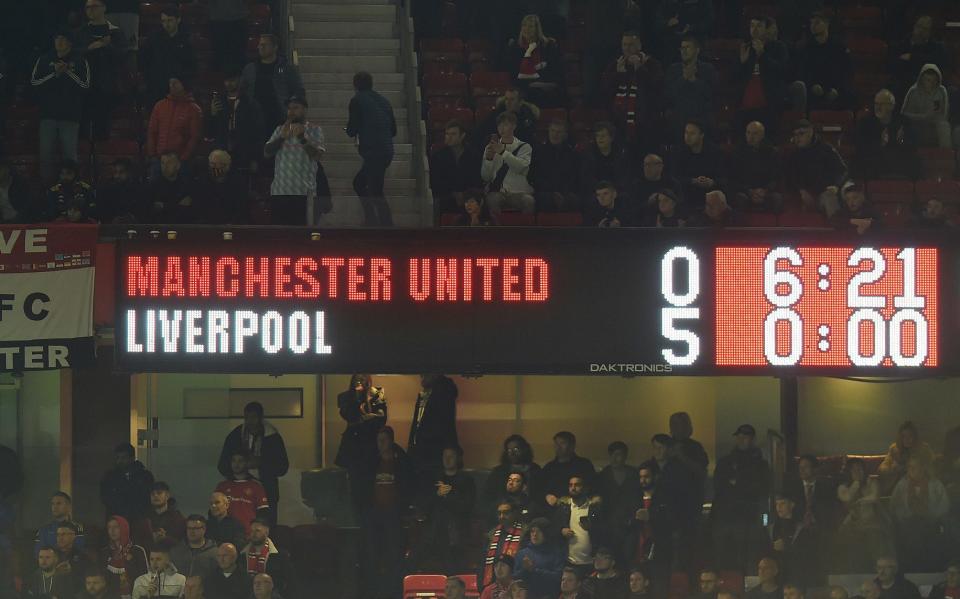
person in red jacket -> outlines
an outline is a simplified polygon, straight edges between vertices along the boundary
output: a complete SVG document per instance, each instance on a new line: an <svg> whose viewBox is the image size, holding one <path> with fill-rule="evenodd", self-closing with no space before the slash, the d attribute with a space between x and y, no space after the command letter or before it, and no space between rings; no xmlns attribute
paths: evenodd
<svg viewBox="0 0 960 599"><path fill-rule="evenodd" d="M247 536L249 536L251 523L259 516L269 517L269 505L263 485L251 475L248 469L248 453L242 448L238 448L231 453L230 460L232 474L228 480L221 481L214 491L222 493L230 499L228 514L243 525Z"/></svg>
<svg viewBox="0 0 960 599"><path fill-rule="evenodd" d="M147 154L155 164L154 171L159 164L159 157L167 152L172 151L177 153L182 163L188 164L201 137L202 125L202 111L189 91L188 83L183 79L173 77L169 81L169 95L155 104L151 114L148 129Z"/></svg>

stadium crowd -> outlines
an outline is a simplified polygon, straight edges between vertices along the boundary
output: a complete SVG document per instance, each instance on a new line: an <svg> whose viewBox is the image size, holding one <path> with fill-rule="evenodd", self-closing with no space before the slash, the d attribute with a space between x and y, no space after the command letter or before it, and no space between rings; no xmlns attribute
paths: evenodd
<svg viewBox="0 0 960 599"><path fill-rule="evenodd" d="M349 477L350 504L360 528L356 575L361 598L397 598L405 575L424 572L447 574L447 599L464 596L467 580L480 597L713 599L720 596L758 598L847 597L843 588L827 588L828 574L877 572L862 582L863 598L917 599L922 595L903 573L945 572L945 579L928 594L933 599L959 596L960 576L960 427L949 431L938 457L911 422L901 425L886 455L829 460L803 454L778 485L750 423L733 430L736 446L725 456L715 456L712 477L708 474L709 455L695 437L689 414L678 411L669 418L669 433L655 434L634 467L626 442L609 443L607 464L599 470L578 453L575 434L562 430L553 436L555 456L540 466L527 439L514 433L503 440L501 461L483 474L465 470L457 432L455 383L443 375L423 375L406 446L402 449L387 422L388 402L369 375L356 374L336 401L346 426L334 461ZM223 478L211 491L208 514L181 514L169 484L155 480L127 444L116 447L115 464L100 481L105 518L88 528L73 520L71 497L60 491L51 496L51 521L38 528L32 544L15 540L11 518L0 519L0 597L94 599L165 597L233 599L323 596L331 582L298 570L321 545L291 543L289 528L277 524L278 480L289 467L282 437L264 417L261 404L251 403L244 409L244 422L225 438L218 466ZM24 480L13 453L4 450L0 514L10 515L8 502ZM757 584L743 594L746 575L757 575Z"/></svg>

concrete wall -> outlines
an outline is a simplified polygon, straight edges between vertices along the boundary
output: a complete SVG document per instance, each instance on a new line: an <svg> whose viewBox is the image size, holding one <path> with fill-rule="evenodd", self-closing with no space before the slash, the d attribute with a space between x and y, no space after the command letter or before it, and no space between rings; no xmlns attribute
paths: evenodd
<svg viewBox="0 0 960 599"><path fill-rule="evenodd" d="M25 373L22 380L21 395L21 409L22 419L19 424L23 450L21 460L26 475L21 512L22 520L27 527L49 520L49 498L59 487L60 463L60 371L46 371ZM9 441L15 444L15 436Z"/></svg>

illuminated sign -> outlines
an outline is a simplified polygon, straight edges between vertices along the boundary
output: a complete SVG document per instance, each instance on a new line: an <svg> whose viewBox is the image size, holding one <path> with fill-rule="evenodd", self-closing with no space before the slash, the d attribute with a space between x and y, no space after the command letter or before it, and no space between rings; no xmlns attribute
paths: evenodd
<svg viewBox="0 0 960 599"><path fill-rule="evenodd" d="M119 367L130 371L309 372L398 372L606 374L610 375L818 373L880 375L943 373L947 350L941 346L943 287L940 283L943 244L849 243L851 239L797 232L731 232L643 230L464 230L326 232L320 241L290 240L291 232L246 231L255 241L120 241L117 322Z"/></svg>

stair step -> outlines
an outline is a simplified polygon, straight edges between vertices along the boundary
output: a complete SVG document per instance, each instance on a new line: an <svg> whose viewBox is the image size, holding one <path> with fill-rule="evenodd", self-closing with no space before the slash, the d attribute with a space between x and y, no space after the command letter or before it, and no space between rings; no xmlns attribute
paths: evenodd
<svg viewBox="0 0 960 599"><path fill-rule="evenodd" d="M298 38L334 38L355 37L388 39L396 37L397 29L393 20L385 21L346 22L338 21L322 21L298 20L294 18L295 28L294 34Z"/></svg>
<svg viewBox="0 0 960 599"><path fill-rule="evenodd" d="M315 107L312 103L308 112L308 116L311 120L319 122L326 132L326 128L335 127L345 127L349 118L348 111L348 102L343 102L340 107L333 107L321 106ZM393 108L394 116L399 126L402 123L406 123L407 115L407 108Z"/></svg>
<svg viewBox="0 0 960 599"><path fill-rule="evenodd" d="M350 189L352 189L352 179L358 171L362 162L358 156L355 160L351 160L344 157L336 157L332 160L326 159L322 159L323 168L328 177L337 178L342 178L351 177L351 183ZM410 177L412 173L411 160L394 160L388 168L385 175L389 178L396 177Z"/></svg>
<svg viewBox="0 0 960 599"><path fill-rule="evenodd" d="M338 55L361 56L380 56L398 53L400 48L400 39L381 39L362 37L351 39L344 39L341 34L335 39L325 39L298 35L293 46L303 55Z"/></svg>
<svg viewBox="0 0 960 599"><path fill-rule="evenodd" d="M335 211L339 208L342 212L362 214L362 206L358 197L351 191L350 193L336 194L332 198ZM387 199L393 211L398 212L415 212L419 209L418 200L414 194L398 195L392 195L388 194Z"/></svg>
<svg viewBox="0 0 960 599"><path fill-rule="evenodd" d="M407 178L402 178L390 177L385 180L385 193L389 196L402 195L414 195L416 191L416 180L407 176ZM328 181L332 193L336 196L354 195L353 185L353 181L356 171L351 172L348 176L333 176L326 168L326 164L324 161L324 167L328 177Z"/></svg>
<svg viewBox="0 0 960 599"><path fill-rule="evenodd" d="M357 155L357 148L355 144L351 142L346 143L340 142L325 142L326 150L325 156L336 155ZM394 153L396 157L403 157L407 160L412 153L412 144L408 143L394 143Z"/></svg>
<svg viewBox="0 0 960 599"><path fill-rule="evenodd" d="M350 228L363 226L363 211L359 199L355 196L336 195L331 198L333 207L332 211L323 217L323 225L328 226ZM387 195L387 200L390 207L395 227L410 228L420 227L419 207L413 197L396 197Z"/></svg>
<svg viewBox="0 0 960 599"><path fill-rule="evenodd" d="M358 2L351 2L347 4L319 3L311 3L295 2L290 10L294 18L295 28L298 21L337 21L356 22L360 21L387 22L392 23L396 21L396 5L363 4Z"/></svg>
<svg viewBox="0 0 960 599"><path fill-rule="evenodd" d="M355 94L353 90L318 90L311 87L307 87L307 99L311 108L315 108L321 110L326 107L332 108L341 107L346 110ZM400 91L378 90L391 104L394 109L396 119L396 109L404 107L406 100L406 94Z"/></svg>
<svg viewBox="0 0 960 599"><path fill-rule="evenodd" d="M352 148L354 145L354 140L346 135L345 131L343 131L343 124L336 126L331 125L329 121L325 121L313 118L318 121L323 129L326 144L347 144ZM411 143L408 131L406 127L398 122L398 129L397 134L394 138L395 146Z"/></svg>
<svg viewBox="0 0 960 599"><path fill-rule="evenodd" d="M397 56L357 56L335 55L313 55L309 53L299 52L299 67L302 72L348 73L353 74L359 71L375 72L380 71L397 71Z"/></svg>
<svg viewBox="0 0 960 599"><path fill-rule="evenodd" d="M345 86L352 90L352 82L354 73L341 73L314 72L310 73L300 73L305 86L311 89L318 85ZM396 72L373 72L372 74L375 89L402 89L405 81L405 74Z"/></svg>
<svg viewBox="0 0 960 599"><path fill-rule="evenodd" d="M385 6L392 6L396 4L396 0L296 0L297 5L343 5L362 5Z"/></svg>

